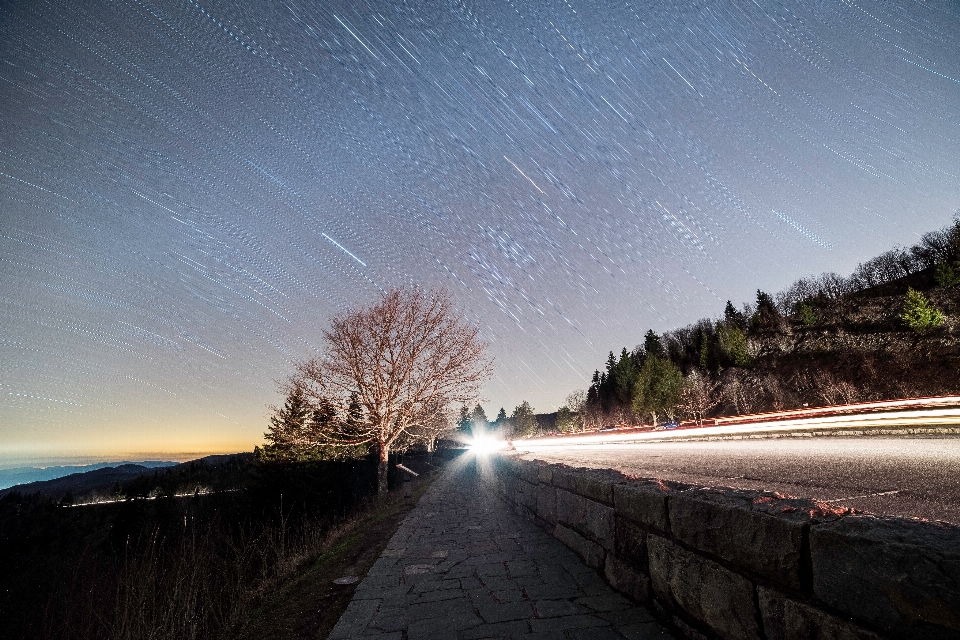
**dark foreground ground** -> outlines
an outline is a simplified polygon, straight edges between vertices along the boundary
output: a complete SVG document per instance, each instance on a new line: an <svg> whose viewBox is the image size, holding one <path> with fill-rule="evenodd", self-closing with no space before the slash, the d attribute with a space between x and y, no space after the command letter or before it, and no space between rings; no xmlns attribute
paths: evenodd
<svg viewBox="0 0 960 640"><path fill-rule="evenodd" d="M528 521L514 514L483 481L471 455L450 464L410 513L354 593L353 599L330 636L330 640L374 639L417 640L461 640L491 638L519 640L634 639L664 639L672 637L656 623L648 610L633 604L611 590L596 572L586 566L564 545Z"/></svg>
<svg viewBox="0 0 960 640"><path fill-rule="evenodd" d="M350 602L357 584L340 580L347 576L363 576L378 558L398 526L412 509L430 484L430 478L422 475L411 484L411 497L405 500L403 489L399 488L380 498L369 508L358 513L331 536L332 540L328 549L307 566L296 572L294 576L260 597L255 609L245 622L237 640L298 640L323 639L327 637Z"/></svg>
<svg viewBox="0 0 960 640"><path fill-rule="evenodd" d="M810 498L877 514L922 518L960 524L960 437L865 437L788 438L769 440L740 440L567 447L546 449L521 455L525 459L535 459L581 467L610 468L635 476L672 480L698 485L774 491L798 497Z"/></svg>

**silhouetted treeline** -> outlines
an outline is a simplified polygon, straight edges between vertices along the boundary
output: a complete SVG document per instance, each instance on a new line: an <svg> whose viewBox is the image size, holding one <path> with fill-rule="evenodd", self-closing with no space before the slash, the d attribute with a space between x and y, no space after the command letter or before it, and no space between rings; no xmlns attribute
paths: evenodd
<svg viewBox="0 0 960 640"><path fill-rule="evenodd" d="M248 453L219 460L219 464L198 462L152 473L115 487L111 503L71 505L69 497L11 492L0 499L0 638L74 639L195 638L231 638L253 598L279 576L320 549L330 529L376 492L377 460L332 461L294 464L260 464ZM403 462L416 468L419 461L408 456Z"/></svg>

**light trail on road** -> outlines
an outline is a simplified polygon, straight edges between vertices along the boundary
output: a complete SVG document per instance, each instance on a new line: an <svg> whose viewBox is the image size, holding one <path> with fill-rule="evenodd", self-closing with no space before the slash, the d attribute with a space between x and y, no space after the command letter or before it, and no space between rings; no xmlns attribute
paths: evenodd
<svg viewBox="0 0 960 640"><path fill-rule="evenodd" d="M808 498L878 514L922 518L960 524L960 436L920 437L839 437L619 443L615 445L581 443L565 446L558 445L517 452L519 457L579 467L614 469L633 476L664 479L701 486L777 491L791 496Z"/></svg>
<svg viewBox="0 0 960 640"><path fill-rule="evenodd" d="M736 419L730 419L730 423L672 430L655 430L629 429L513 441L513 445L519 451L533 451L545 448L606 444L623 444L649 441L678 440L709 437L740 436L747 437L769 435L786 432L796 432L832 430L839 432L850 429L904 429L920 427L960 427L960 408L927 408L896 411L858 413L795 418L762 419L758 416L748 416Z"/></svg>

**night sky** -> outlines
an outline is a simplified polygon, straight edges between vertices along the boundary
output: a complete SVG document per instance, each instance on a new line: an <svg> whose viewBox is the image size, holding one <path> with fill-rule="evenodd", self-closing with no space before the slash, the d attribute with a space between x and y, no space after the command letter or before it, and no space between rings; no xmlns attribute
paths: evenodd
<svg viewBox="0 0 960 640"><path fill-rule="evenodd" d="M946 2L478 2L277 2L15 0L0 7L0 459L250 450L266 429L267 405L280 401L275 382L316 349L329 317L395 286L446 286L492 346L497 371L486 392L488 414L528 399L538 411L553 411L571 390L585 387L610 350L637 345L648 328L663 331L721 313L724 303L753 300L757 287L774 293L804 274L851 271L858 262L947 223L960 204L960 2Z"/></svg>

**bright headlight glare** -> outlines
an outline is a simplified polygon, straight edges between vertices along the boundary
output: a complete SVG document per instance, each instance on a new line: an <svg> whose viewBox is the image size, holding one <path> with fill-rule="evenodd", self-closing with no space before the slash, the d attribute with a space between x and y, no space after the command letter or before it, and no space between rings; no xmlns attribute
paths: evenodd
<svg viewBox="0 0 960 640"><path fill-rule="evenodd" d="M506 442L498 439L480 436L473 439L472 443L470 445L471 450L478 454L490 453L502 449L506 447Z"/></svg>

